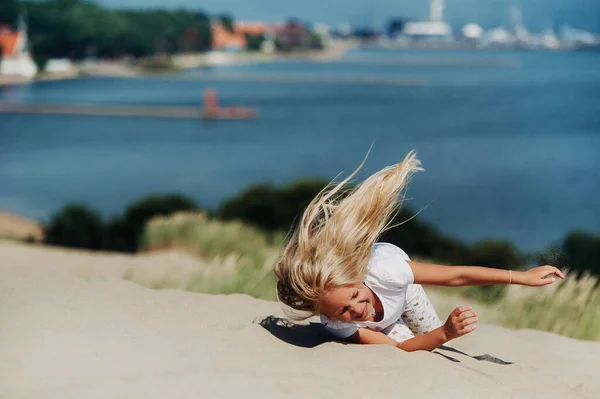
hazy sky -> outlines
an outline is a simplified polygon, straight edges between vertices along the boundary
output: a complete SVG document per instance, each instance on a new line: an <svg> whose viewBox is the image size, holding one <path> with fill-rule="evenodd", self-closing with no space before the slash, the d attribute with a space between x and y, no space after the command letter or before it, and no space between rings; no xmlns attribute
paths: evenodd
<svg viewBox="0 0 600 399"><path fill-rule="evenodd" d="M171 8L182 7L200 10L213 14L229 12L238 20L282 21L292 16L308 22L323 22L335 25L343 23L362 24L367 23L373 26L382 27L390 16L402 16L416 18L427 18L429 0L94 0L98 3L116 7L167 7ZM456 26L472 21L481 23L485 28L505 24L509 21L509 10L511 5L520 6L525 24L532 30L540 30L563 24L568 24L577 28L600 32L600 0L445 0L445 19Z"/></svg>

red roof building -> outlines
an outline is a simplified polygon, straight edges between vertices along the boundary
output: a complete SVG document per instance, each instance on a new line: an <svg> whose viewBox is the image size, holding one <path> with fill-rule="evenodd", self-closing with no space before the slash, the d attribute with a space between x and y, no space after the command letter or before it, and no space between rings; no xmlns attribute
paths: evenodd
<svg viewBox="0 0 600 399"><path fill-rule="evenodd" d="M27 78L31 78L37 74L37 67L33 61L27 47L27 28L22 18L19 22L19 29L16 31L7 26L0 25L0 49L2 57L0 59L0 74L22 76Z"/></svg>
<svg viewBox="0 0 600 399"><path fill-rule="evenodd" d="M2 57L5 58L13 57L19 55L22 51L24 47L25 41L25 37L24 33L10 29L8 26L4 26L0 25L0 47L2 51Z"/></svg>
<svg viewBox="0 0 600 399"><path fill-rule="evenodd" d="M262 22L240 22L234 22L234 32L231 32L224 27L222 23L218 22L214 22L212 25L212 48L215 50L241 50L246 49L247 45L246 34L257 35L265 34L272 30L272 28L269 24Z"/></svg>

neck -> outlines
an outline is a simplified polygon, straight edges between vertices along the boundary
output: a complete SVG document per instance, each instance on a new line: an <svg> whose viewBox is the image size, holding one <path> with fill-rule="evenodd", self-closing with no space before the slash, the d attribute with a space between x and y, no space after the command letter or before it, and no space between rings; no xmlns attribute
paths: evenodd
<svg viewBox="0 0 600 399"><path fill-rule="evenodd" d="M382 320L384 315L383 306L378 296L369 288L369 289L371 296L371 303L373 307L375 309L374 322L378 322Z"/></svg>

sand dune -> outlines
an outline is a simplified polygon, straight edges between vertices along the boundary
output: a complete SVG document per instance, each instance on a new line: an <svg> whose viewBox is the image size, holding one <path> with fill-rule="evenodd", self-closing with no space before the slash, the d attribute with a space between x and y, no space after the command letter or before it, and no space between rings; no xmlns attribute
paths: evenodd
<svg viewBox="0 0 600 399"><path fill-rule="evenodd" d="M44 234L42 226L36 221L22 217L18 215L2 211L0 211L0 237L4 237L20 239L30 239L36 241L42 241Z"/></svg>
<svg viewBox="0 0 600 399"><path fill-rule="evenodd" d="M165 253L136 256L86 253L0 242L0 398L248 398L360 397L369 396L397 398L408 397L483 398L600 398L600 382L597 377L600 364L600 343L582 342L547 333L529 330L514 331L482 324L477 331L454 342L455 350L406 353L392 347L348 345L328 341L313 319L298 325L286 324L278 304L241 295L209 295L170 290L151 290L121 279L126 270L153 275L167 271L182 273L204 267L202 262L183 254ZM493 363L494 358L513 364ZM469 355L486 355L478 360Z"/></svg>

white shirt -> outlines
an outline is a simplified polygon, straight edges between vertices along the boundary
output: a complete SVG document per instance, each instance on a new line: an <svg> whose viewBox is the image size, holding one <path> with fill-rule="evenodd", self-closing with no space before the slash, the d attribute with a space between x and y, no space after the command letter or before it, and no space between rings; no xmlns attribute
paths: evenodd
<svg viewBox="0 0 600 399"><path fill-rule="evenodd" d="M388 243L375 243L368 265L368 271L364 283L368 287L377 295L383 305L384 315L381 321L342 322L335 319L328 319L325 315L320 315L320 319L326 330L335 336L341 338L347 338L354 334L358 329L367 327L376 331L382 331L400 319L405 307L407 290L409 285L414 283L414 276L410 265L406 262L411 260L406 253L395 245Z"/></svg>

